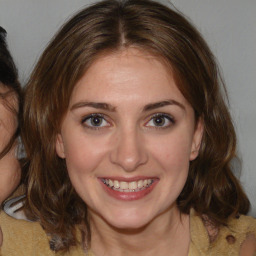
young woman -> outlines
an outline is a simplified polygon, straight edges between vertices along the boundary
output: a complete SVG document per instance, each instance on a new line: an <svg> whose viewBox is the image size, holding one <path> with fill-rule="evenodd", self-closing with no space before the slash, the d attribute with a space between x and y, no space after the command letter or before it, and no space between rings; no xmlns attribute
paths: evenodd
<svg viewBox="0 0 256 256"><path fill-rule="evenodd" d="M222 83L213 55L196 29L181 15L156 2L144 0L134 0L122 1L110 0L101 2L83 10L66 23L43 53L26 88L26 94L22 135L27 155L25 184L27 188L26 199L24 208L28 219L33 222L17 221L3 214L0 218L4 236L2 251L4 255L126 255L253 255L256 249L256 221L252 218L243 216L249 211L249 201L231 171L230 163L236 153L236 139L232 122L221 92ZM13 229L18 236L13 236Z"/></svg>

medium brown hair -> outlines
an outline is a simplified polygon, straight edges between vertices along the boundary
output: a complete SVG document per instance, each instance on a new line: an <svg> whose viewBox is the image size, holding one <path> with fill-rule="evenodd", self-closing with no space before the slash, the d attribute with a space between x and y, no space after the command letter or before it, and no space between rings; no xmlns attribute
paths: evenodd
<svg viewBox="0 0 256 256"><path fill-rule="evenodd" d="M56 137L68 107L71 94L76 84L96 58L102 54L132 46L151 53L163 59L170 64L178 87L195 111L196 119L201 118L204 124L204 132L201 146L198 157L190 164L189 175L185 186L177 201L180 211L187 214L192 207L200 214L207 214L216 225L227 223L227 218L242 213L247 213L250 203L232 172L230 164L235 155L236 149L236 138L231 118L221 92L224 87L213 55L198 31L179 13L168 8L156 2L144 0L129 0L125 1L107 0L95 4L81 11L65 24L50 43L42 55L36 67L26 88L23 130L23 138L27 155L27 163L25 167L28 173L26 183L28 188L26 206L31 217L40 221L46 232L52 236L51 245L53 250L66 250L77 243L76 232L76 226L85 227L82 232L88 242L90 238L90 231L87 219L87 207L74 190L68 176L65 161L57 156L55 148Z"/></svg>

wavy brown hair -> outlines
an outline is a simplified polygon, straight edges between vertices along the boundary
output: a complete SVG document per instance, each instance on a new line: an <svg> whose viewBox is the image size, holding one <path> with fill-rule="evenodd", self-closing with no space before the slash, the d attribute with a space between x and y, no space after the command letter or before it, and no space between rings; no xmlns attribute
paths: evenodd
<svg viewBox="0 0 256 256"><path fill-rule="evenodd" d="M249 202L238 181L233 174L231 168L231 160L235 157L236 149L236 137L231 118L221 92L226 91L213 55L200 34L183 15L156 2L144 0L129 0L125 1L107 0L95 4L81 11L65 24L56 35L45 50L38 62L26 87L26 93L22 136L27 154L27 161L24 168L27 172L27 193L26 206L28 215L32 218L39 220L46 232L52 236L51 248L55 250L67 250L72 246L77 244L77 226L81 230L85 241L90 241L90 230L86 205L74 191L67 172L65 161L57 156L55 148L56 137L68 107L71 94L76 84L96 58L102 55L132 46L151 53L162 58L170 65L179 89L194 109L196 118L201 118L204 124L204 132L201 147L197 159L191 162L188 179L184 188L177 201L180 211L187 214L192 207L200 214L207 214L216 225L226 224L228 217L247 212L249 207Z"/></svg>

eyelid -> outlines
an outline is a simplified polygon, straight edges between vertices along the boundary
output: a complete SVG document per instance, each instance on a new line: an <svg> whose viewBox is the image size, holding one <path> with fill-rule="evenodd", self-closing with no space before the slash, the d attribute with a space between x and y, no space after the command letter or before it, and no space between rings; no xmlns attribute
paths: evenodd
<svg viewBox="0 0 256 256"><path fill-rule="evenodd" d="M88 114L82 117L81 121L82 123L89 119L90 118L99 116L100 117L104 118L105 120L105 115L101 113L91 113L89 114Z"/></svg>
<svg viewBox="0 0 256 256"><path fill-rule="evenodd" d="M166 113L162 112L158 112L153 114L152 114L147 117L148 120L150 120L155 117L159 117L160 116L168 118L171 122L176 122L176 120L173 115Z"/></svg>
<svg viewBox="0 0 256 256"><path fill-rule="evenodd" d="M99 113L92 113L90 114L89 114L83 117L81 120L82 125L86 128L96 130L103 129L107 127L110 127L111 125L111 124L108 118L105 114ZM108 125L104 126L91 126L86 124L86 121L94 117L98 117L102 118L105 122L107 122Z"/></svg>
<svg viewBox="0 0 256 256"><path fill-rule="evenodd" d="M175 124L176 123L176 119L171 115L166 113L159 112L161 113L156 113L152 115L151 115L146 119L148 120L145 124L145 126L149 128L149 127L158 129L162 129L167 128ZM163 126L147 126L147 125L153 118L157 118L155 117L161 117L166 118L172 123L171 125Z"/></svg>

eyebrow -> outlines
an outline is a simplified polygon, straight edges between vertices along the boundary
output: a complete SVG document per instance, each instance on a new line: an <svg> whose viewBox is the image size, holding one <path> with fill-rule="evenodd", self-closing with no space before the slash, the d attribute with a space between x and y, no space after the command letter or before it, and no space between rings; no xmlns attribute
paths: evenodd
<svg viewBox="0 0 256 256"><path fill-rule="evenodd" d="M81 102L75 103L75 104L71 106L71 111L80 108L87 107L91 107L93 108L106 110L112 112L116 111L116 107L112 106L111 104L98 102L89 102L83 101ZM182 104L174 100L168 99L170 100L166 100L158 102L147 104L148 105L144 106L143 111L144 112L152 110L166 106L171 105L175 105L185 110L185 106Z"/></svg>
<svg viewBox="0 0 256 256"><path fill-rule="evenodd" d="M143 109L143 111L148 111L152 110L166 106L170 105L174 105L178 106L184 110L185 110L185 106L182 104L174 100L170 99L168 100L166 100L158 102L147 104Z"/></svg>
<svg viewBox="0 0 256 256"><path fill-rule="evenodd" d="M73 110L78 108L87 107L92 107L92 108L108 110L109 111L114 112L116 108L113 106L107 103L90 102L79 102L72 105L71 110Z"/></svg>

